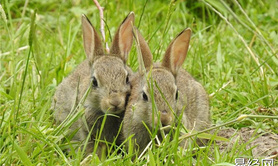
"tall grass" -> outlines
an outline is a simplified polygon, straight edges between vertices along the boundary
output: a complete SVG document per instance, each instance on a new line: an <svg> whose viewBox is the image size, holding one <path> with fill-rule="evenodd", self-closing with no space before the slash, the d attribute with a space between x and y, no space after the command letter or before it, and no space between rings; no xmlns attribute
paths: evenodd
<svg viewBox="0 0 278 166"><path fill-rule="evenodd" d="M81 149L76 148L80 144L71 142L70 137L64 137L68 133L67 127L61 128L54 122L52 113L50 109L52 97L58 84L85 58L81 37L80 18L82 13L86 14L92 22L96 29L100 28L98 11L91 0L84 1L76 0L69 1L63 0L58 2L54 0L11 1L2 0L0 10L0 59L0 165L87 165L91 163L107 165L129 165L133 163L139 165L171 165L233 165L236 157L243 156L252 158L251 150L246 150L246 144L235 143L232 151L225 154L220 154L219 147L212 142L205 148L194 150L194 143L186 149L181 149L178 145L178 135L174 135L172 142L168 136L160 142L161 146L153 146L146 151L146 155L132 159L134 153L128 152L123 145L115 149L124 153L124 157L112 151L105 159L100 159L95 156L83 158ZM154 55L154 59L159 61L171 40L181 31L187 27L191 28L193 32L190 49L184 66L198 81L202 83L210 96L210 101L213 124L220 125L231 121L243 114L268 115L264 118L252 117L247 120L229 124L236 129L244 127L254 128L261 131L278 133L278 119L268 117L278 116L278 23L278 3L274 1L255 0L251 2L242 0L229 0L214 1L210 0L188 1L115 1L100 0L100 4L104 7L107 42L111 44L111 37L115 32L122 20L130 11L134 11L136 15L135 25L137 25L148 43ZM135 72L138 66L135 46L131 51L128 63ZM79 114L69 120L68 124L76 119Z"/></svg>

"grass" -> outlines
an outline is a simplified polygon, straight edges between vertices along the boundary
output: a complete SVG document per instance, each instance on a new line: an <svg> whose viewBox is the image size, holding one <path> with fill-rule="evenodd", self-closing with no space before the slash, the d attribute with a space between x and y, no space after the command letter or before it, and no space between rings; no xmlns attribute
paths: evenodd
<svg viewBox="0 0 278 166"><path fill-rule="evenodd" d="M100 4L105 8L104 13L106 28L107 43L111 43L111 34L113 35L122 20L130 11L134 11L136 15L135 23L148 42L153 53L155 60L160 60L170 41L180 32L187 27L191 28L193 32L190 49L184 66L196 79L202 83L209 94L213 94L210 98L211 111L213 123L219 125L233 120L243 114L278 116L278 16L278 3L274 1L255 0L251 2L242 0L224 1L203 0L195 1L109 1L101 0ZM91 0L84 1L76 0L59 2L52 0L12 1L2 0L0 10L1 14L0 25L1 42L0 49L0 145L0 165L81 165L85 165L91 163L107 165L130 165L132 154L129 153L122 157L112 152L106 160L100 160L96 157L83 160L81 150L77 153L63 153L63 150L69 147L73 150L74 144L64 138L65 128L59 134L50 110L51 100L57 86L85 57L82 44L80 15L83 13L87 15L96 29L100 28L99 12ZM195 152L191 146L187 151L181 150L173 140L165 139L160 143L164 146L157 147L153 146L144 157L134 159L137 166L145 164L152 165L168 165L173 162L177 165L232 165L238 156L251 156L250 150L245 150L245 145L235 144L233 150L224 154L220 153L217 145L212 143L213 151L205 148ZM237 129L244 127L256 128L261 131L278 133L278 119L268 118L259 118L255 117L229 125ZM135 46L130 53L129 64L135 72L138 66Z"/></svg>

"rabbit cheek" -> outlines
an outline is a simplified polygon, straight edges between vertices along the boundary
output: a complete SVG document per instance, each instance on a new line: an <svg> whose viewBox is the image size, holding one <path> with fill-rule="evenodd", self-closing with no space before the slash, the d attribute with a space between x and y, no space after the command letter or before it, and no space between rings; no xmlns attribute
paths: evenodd
<svg viewBox="0 0 278 166"><path fill-rule="evenodd" d="M189 119L188 118L185 113L184 113L182 117L182 124L188 129L192 129L193 126L191 124Z"/></svg>
<svg viewBox="0 0 278 166"><path fill-rule="evenodd" d="M138 124L143 125L144 123L148 126L151 126L152 124L152 107L149 103L143 102L140 102L133 104L131 109L130 109L132 112L132 116L133 114L132 120L137 122Z"/></svg>
<svg viewBox="0 0 278 166"><path fill-rule="evenodd" d="M154 127L152 128L155 128L158 124L158 119L155 115L154 120Z"/></svg>

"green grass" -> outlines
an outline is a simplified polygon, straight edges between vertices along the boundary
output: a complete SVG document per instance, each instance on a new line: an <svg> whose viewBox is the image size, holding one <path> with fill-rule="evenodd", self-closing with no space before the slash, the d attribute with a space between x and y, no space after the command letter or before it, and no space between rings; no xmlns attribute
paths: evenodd
<svg viewBox="0 0 278 166"><path fill-rule="evenodd" d="M211 111L213 123L219 125L235 119L242 114L278 116L278 6L276 1L253 0L252 2L239 0L240 7L235 0L230 1L226 0L215 1L211 0L187 1L107 1L101 0L100 4L105 8L104 13L106 25L106 41L111 44L111 39L122 20L130 11L134 11L136 15L135 24L148 42L153 53L155 60L160 60L170 41L180 32L187 27L191 28L193 32L190 49L184 66L196 79L202 83L209 94L213 94L210 98ZM59 132L54 122L50 108L52 97L58 84L85 58L82 42L81 27L81 13L86 14L96 29L100 29L99 13L92 0L83 1L77 0L65 1L43 0L18 1L14 0L1 0L0 39L0 59L0 165L32 165L75 165L86 164L82 157L82 152L74 153L74 149L67 154L62 151L68 148L73 149L75 145L64 139L66 128ZM243 156L250 156L251 152L245 149L245 145L234 145L233 151L223 154L218 151L218 146L212 143L213 151L205 148L195 152L191 146L187 151L180 150L176 142L165 139L160 147L152 147L143 158L135 158L134 163L140 165L146 164L151 165L175 164L190 165L194 164L199 165L233 165L236 157ZM278 133L278 119L254 117L244 121L234 123L229 126L237 129L243 127L257 128L261 131L269 131L273 133ZM128 153L123 158L115 153L111 153L106 160L101 161L96 157L88 158L87 163L110 165L130 165L132 154ZM135 72L138 66L135 46L130 53L129 64ZM221 89L227 82L228 85Z"/></svg>

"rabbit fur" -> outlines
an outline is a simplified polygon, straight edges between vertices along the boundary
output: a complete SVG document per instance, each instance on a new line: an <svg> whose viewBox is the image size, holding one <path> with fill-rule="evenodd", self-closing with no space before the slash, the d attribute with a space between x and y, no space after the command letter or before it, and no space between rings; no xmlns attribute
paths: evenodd
<svg viewBox="0 0 278 166"><path fill-rule="evenodd" d="M87 153L91 152L98 132L102 124L104 114L110 114L117 115L117 117L108 115L100 138L101 140L105 140L112 143L119 132L119 128L123 118L124 113L131 90L131 85L129 80L131 80L133 73L126 63L130 49L131 49L133 40L132 29L132 22L134 22L134 14L132 11L124 20L118 29L112 43L110 54L105 54L101 40L88 18L84 15L82 15L83 44L87 58L67 77L65 78L57 88L52 103L52 109L54 109L54 116L55 120L59 125L63 122L73 109L81 100L88 88L90 89L85 100L83 105L85 109L85 123L80 117L70 128L71 132L78 130L73 139L76 141L82 141L86 139L90 131L93 126L90 142L86 149Z"/></svg>
<svg viewBox="0 0 278 166"><path fill-rule="evenodd" d="M202 85L198 82L185 70L181 68L188 51L191 32L189 28L181 32L171 43L167 49L163 59L161 63L153 63L151 52L146 42L138 30L134 30L134 35L138 42L138 52L139 70L136 74L134 79L131 84L133 85L130 98L128 103L123 122L123 129L122 129L124 140L132 136L131 140L134 147L140 154L151 140L151 136L145 126L145 125L152 131L160 119L162 126L174 125L177 120L174 115L175 113L179 117L182 113L182 122L185 127L190 130L201 130L209 126L210 126L210 117L208 96ZM153 115L150 88L150 78L156 83L159 89L154 85L153 86L153 94L155 103L160 116L159 120L157 114ZM162 95L163 94L173 111L169 107L163 98ZM140 55L142 56L142 60L140 60Z"/></svg>

